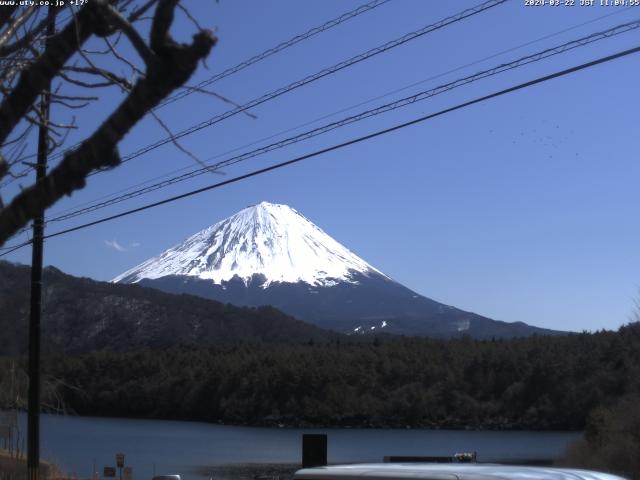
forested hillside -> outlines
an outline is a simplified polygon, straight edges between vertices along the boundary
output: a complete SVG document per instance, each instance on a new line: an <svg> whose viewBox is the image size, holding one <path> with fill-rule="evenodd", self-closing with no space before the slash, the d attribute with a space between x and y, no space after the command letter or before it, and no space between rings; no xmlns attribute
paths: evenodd
<svg viewBox="0 0 640 480"><path fill-rule="evenodd" d="M44 350L72 352L76 353L101 350L121 351L148 348L167 348L178 343L189 344L235 343L240 341L259 342L275 342L328 341L338 335L295 319L272 307L243 308L188 295L174 295L135 285L121 285L70 276L52 267L47 267L44 272L42 332ZM29 308L29 267L0 261L0 355L14 355L26 351Z"/></svg>
<svg viewBox="0 0 640 480"><path fill-rule="evenodd" d="M310 342L294 345L269 344L202 347L179 347L158 351L148 350L128 353L104 352L73 357L57 355L46 360L47 374L67 385L60 392L68 408L80 414L186 419L237 424L268 425L362 426L559 429L583 429L589 411L640 390L640 324L635 323L614 332L490 341L478 341L467 338L449 341L412 338L385 338L366 343L335 342L323 344ZM4 359L0 371L6 371L8 359Z"/></svg>

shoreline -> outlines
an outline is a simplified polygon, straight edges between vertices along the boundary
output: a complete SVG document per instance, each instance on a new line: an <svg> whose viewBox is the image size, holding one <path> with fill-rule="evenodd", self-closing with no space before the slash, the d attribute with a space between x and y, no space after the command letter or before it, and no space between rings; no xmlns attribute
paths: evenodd
<svg viewBox="0 0 640 480"><path fill-rule="evenodd" d="M244 423L228 423L187 418L142 417L69 413L61 414L54 412L42 412L48 415L75 418L116 419L121 419L141 421L184 422L239 428L251 428L297 430L395 430L399 431L406 430L441 431L514 432L549 433L581 433L585 430L559 429L547 429L541 428L537 429L505 423L498 425L489 423L476 425L450 424L439 425L435 424L419 424L415 425L375 423L371 422L360 424L316 424L308 422L290 423L275 421L267 421L254 424ZM27 415L23 410L18 413Z"/></svg>
<svg viewBox="0 0 640 480"><path fill-rule="evenodd" d="M151 478L153 471L159 474L184 473L183 480L207 480L211 477L238 478L252 480L257 475L287 478L301 466L301 436L305 433L326 433L328 437L328 459L331 464L382 462L387 455L425 455L450 456L461 451L478 451L479 462L494 462L504 459L513 463L540 463L541 459L557 458L578 435L564 432L480 432L476 431L337 429L295 430L291 429L238 427L205 423L149 420L134 420L110 417L92 417L52 415L46 414L42 416L42 456L68 472L76 472L80 478L88 478L92 471L92 460L96 459L98 467L112 465L114 452L123 452L139 478ZM26 415L19 414L20 425L26 422Z"/></svg>

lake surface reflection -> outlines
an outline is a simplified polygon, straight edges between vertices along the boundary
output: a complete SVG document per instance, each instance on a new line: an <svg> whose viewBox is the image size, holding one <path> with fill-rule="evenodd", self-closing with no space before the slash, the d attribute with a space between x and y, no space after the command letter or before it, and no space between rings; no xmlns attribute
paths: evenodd
<svg viewBox="0 0 640 480"><path fill-rule="evenodd" d="M204 465L248 463L299 463L301 458L301 434L306 433L328 433L328 462L335 463L382 461L385 455L423 455L448 456L460 451L477 451L479 461L495 461L513 459L555 458L561 454L566 446L581 434L574 432L482 431L354 429L283 429L228 426L191 422L43 415L41 420L42 456L60 465L63 469L80 477L90 477L94 463L101 474L103 466L115 466L115 454L121 452L126 454L126 465L133 467L133 480L150 479L155 470L156 474L179 473L187 480L201 479L193 470ZM26 432L26 415L21 415L22 430Z"/></svg>

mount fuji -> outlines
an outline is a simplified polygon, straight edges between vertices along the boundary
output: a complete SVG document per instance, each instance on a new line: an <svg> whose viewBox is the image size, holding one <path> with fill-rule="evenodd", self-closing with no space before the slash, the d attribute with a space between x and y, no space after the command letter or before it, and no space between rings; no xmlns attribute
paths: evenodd
<svg viewBox="0 0 640 480"><path fill-rule="evenodd" d="M247 208L199 232L173 247L114 278L113 283L135 283L173 293L187 293L241 306L271 305L301 320L343 333L356 334L386 333L438 337L452 337L467 334L477 338L500 338L541 334L556 334L560 332L533 327L520 322L510 323L494 320L439 303L416 293L391 279L343 246L290 206L263 202Z"/></svg>

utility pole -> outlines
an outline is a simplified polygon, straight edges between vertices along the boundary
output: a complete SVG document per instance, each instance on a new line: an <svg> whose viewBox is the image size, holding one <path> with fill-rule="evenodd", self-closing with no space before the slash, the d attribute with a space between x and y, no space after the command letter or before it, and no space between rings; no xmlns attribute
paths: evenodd
<svg viewBox="0 0 640 480"><path fill-rule="evenodd" d="M28 364L29 374L27 460L27 480L39 480L40 446L40 350L41 343L40 332L42 279L43 259L44 209L34 218L33 226L32 262L31 269L31 296L29 334L29 360ZM44 88L41 94L40 109L40 122L38 137L38 145L36 171L36 182L42 181L46 174L46 169L48 149L48 124L49 118L51 81ZM55 11L53 6L49 6L47 14L48 20L45 43L45 49L55 31Z"/></svg>

